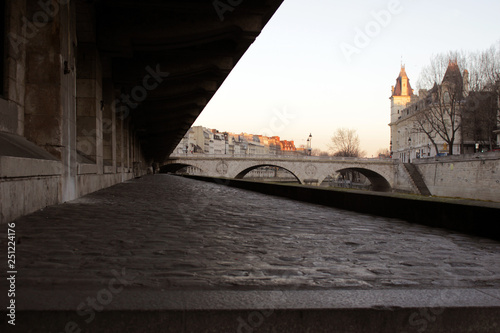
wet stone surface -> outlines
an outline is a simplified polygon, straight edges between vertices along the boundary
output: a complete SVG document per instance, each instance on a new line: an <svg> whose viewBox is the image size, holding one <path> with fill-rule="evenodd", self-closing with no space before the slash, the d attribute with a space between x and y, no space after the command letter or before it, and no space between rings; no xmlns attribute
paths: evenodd
<svg viewBox="0 0 500 333"><path fill-rule="evenodd" d="M21 287L52 288L65 285L73 287L99 285L113 277L113 271L125 272L134 286L164 290L189 289L303 289L346 288L351 289L500 287L500 243L490 240L412 224L399 220L376 217L261 194L210 183L166 175L154 175L126 182L94 193L71 202L47 208L16 221L18 282ZM0 232L2 239L6 238L7 226L3 225Z"/></svg>

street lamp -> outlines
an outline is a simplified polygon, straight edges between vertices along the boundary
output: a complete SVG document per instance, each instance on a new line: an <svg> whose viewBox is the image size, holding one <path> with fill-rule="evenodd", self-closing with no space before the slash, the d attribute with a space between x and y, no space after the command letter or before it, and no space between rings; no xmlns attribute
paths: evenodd
<svg viewBox="0 0 500 333"><path fill-rule="evenodd" d="M409 137L408 140L409 150L408 163L411 163L411 137Z"/></svg>
<svg viewBox="0 0 500 333"><path fill-rule="evenodd" d="M428 151L428 156L432 155L431 154L431 149L430 144L427 145Z"/></svg>
<svg viewBox="0 0 500 333"><path fill-rule="evenodd" d="M306 154L310 156L311 156L312 150L311 146L312 140L312 135L311 132L307 140L307 152Z"/></svg>

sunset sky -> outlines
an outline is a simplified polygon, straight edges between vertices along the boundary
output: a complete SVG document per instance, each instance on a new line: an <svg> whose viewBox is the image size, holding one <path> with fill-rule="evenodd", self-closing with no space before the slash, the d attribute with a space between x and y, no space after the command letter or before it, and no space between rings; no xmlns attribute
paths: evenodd
<svg viewBox="0 0 500 333"><path fill-rule="evenodd" d="M500 41L500 2L483 0L473 1L383 0L337 1L315 0L285 0L261 34L240 61L194 124L225 131L281 136L283 139L294 140L297 146L305 144L308 136L312 134L312 147L326 150L334 131L341 127L356 129L361 141L361 147L370 158L379 148L389 148L390 94L400 70L401 63L405 64L407 73L414 90L423 66L427 65L433 55L458 50L474 51L486 49Z"/></svg>

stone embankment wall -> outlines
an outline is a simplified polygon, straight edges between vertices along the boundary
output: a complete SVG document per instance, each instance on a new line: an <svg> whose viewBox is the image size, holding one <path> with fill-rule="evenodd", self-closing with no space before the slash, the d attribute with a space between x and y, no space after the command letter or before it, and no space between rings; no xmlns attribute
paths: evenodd
<svg viewBox="0 0 500 333"><path fill-rule="evenodd" d="M425 182L431 193L435 196L466 198L500 202L500 152L491 152L489 153L481 153L470 155L461 155L423 159L416 159L411 162L416 165L423 177Z"/></svg>

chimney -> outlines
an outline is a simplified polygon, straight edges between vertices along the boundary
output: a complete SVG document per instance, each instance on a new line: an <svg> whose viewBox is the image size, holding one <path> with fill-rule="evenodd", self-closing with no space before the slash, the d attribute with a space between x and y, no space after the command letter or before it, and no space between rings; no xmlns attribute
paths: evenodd
<svg viewBox="0 0 500 333"><path fill-rule="evenodd" d="M466 93L467 94L469 90L469 74L467 70L465 69L463 72L463 85L464 93Z"/></svg>

